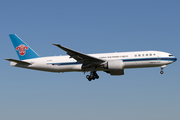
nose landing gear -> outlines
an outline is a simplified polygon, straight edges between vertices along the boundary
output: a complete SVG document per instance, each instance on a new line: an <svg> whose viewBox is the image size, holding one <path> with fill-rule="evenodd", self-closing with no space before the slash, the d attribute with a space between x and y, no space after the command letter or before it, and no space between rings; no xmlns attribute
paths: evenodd
<svg viewBox="0 0 180 120"><path fill-rule="evenodd" d="M162 65L164 66L161 66L161 69L160 74L163 74L164 73L163 69L167 66L166 65Z"/></svg>
<svg viewBox="0 0 180 120"><path fill-rule="evenodd" d="M95 72L97 71L94 71L90 73L91 74L86 76L86 77L89 81L97 79L99 79L99 77L97 73Z"/></svg>

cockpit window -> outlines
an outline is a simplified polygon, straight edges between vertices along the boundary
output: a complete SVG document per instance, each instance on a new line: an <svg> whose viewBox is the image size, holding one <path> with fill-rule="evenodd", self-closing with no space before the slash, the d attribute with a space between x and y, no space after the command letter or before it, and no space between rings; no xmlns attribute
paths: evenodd
<svg viewBox="0 0 180 120"><path fill-rule="evenodd" d="M170 55L168 56L172 56L174 55Z"/></svg>

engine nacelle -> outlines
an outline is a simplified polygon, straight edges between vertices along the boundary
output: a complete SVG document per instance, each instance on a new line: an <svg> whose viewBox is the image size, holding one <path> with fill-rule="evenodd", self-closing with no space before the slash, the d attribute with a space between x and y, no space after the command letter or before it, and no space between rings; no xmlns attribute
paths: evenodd
<svg viewBox="0 0 180 120"><path fill-rule="evenodd" d="M122 60L110 60L109 62L108 60L106 64L104 64L104 68L108 70L106 72L111 74L112 75L124 75L124 65Z"/></svg>

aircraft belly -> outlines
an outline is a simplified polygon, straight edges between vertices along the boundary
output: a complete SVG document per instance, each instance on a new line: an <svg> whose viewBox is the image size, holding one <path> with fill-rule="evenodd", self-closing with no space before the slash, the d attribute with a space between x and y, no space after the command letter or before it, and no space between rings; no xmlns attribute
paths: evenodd
<svg viewBox="0 0 180 120"><path fill-rule="evenodd" d="M60 66L56 65L48 65L46 66L50 66L51 71L58 72L66 72L77 71L81 71L81 65L58 65Z"/></svg>

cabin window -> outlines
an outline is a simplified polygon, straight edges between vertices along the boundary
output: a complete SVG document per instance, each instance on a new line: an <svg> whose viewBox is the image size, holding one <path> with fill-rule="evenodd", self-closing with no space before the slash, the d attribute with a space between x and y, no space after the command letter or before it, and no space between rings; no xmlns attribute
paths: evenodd
<svg viewBox="0 0 180 120"><path fill-rule="evenodd" d="M145 55L148 56L148 54Z"/></svg>
<svg viewBox="0 0 180 120"><path fill-rule="evenodd" d="M137 55L134 56L137 57Z"/></svg>
<svg viewBox="0 0 180 120"><path fill-rule="evenodd" d="M152 56L152 54L149 55Z"/></svg>
<svg viewBox="0 0 180 120"><path fill-rule="evenodd" d="M142 55L138 54L139 57Z"/></svg>
<svg viewBox="0 0 180 120"><path fill-rule="evenodd" d="M155 56L157 54L152 54Z"/></svg>
<svg viewBox="0 0 180 120"><path fill-rule="evenodd" d="M144 56L144 54L141 55Z"/></svg>

